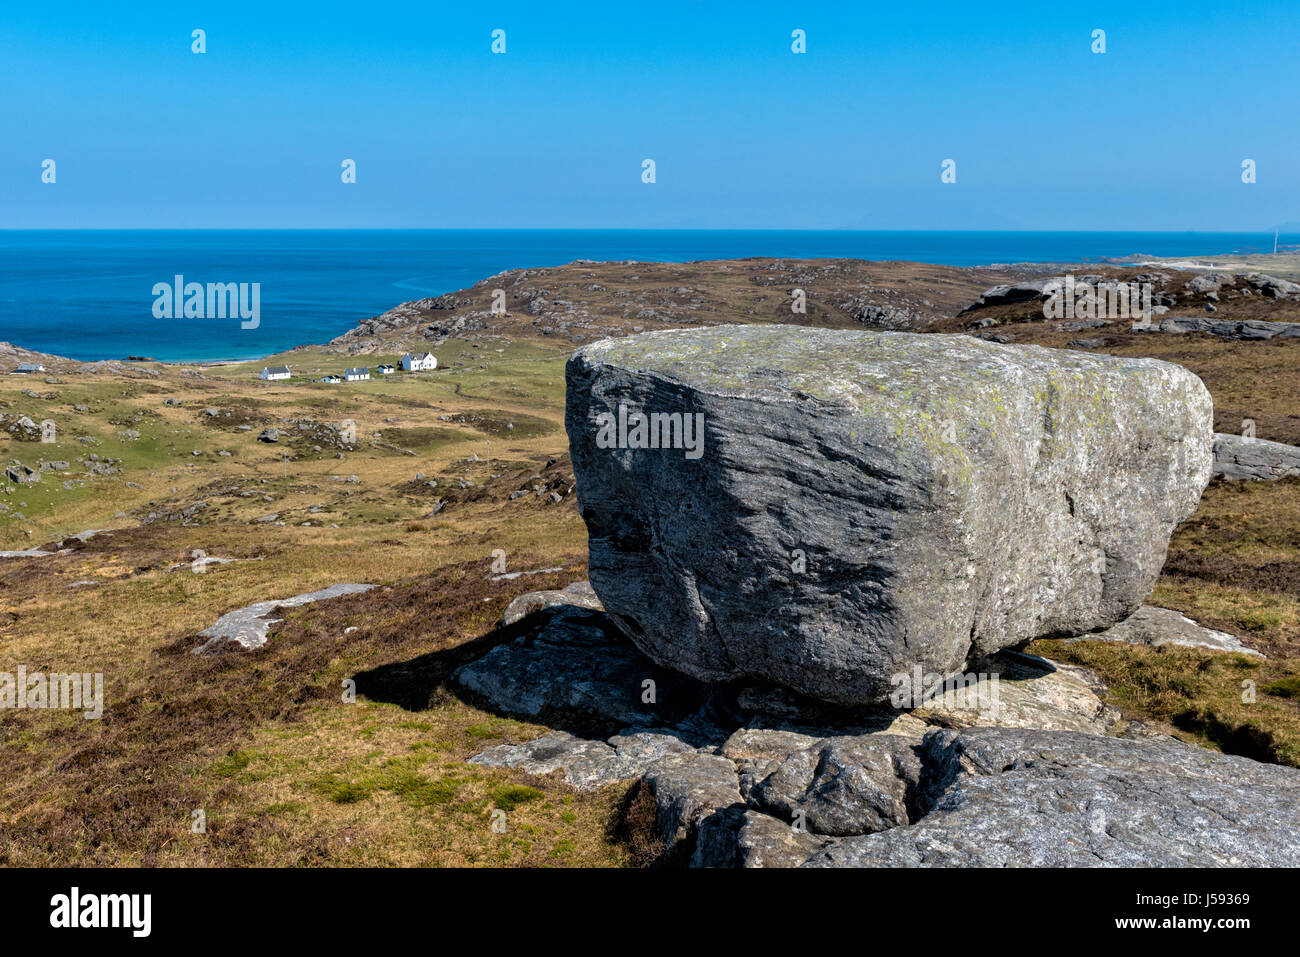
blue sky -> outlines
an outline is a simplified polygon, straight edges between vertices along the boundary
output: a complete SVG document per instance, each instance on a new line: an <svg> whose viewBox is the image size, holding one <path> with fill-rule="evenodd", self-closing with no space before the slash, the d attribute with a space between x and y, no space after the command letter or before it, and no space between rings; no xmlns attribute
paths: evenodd
<svg viewBox="0 0 1300 957"><path fill-rule="evenodd" d="M1294 111L1300 56L1300 3L1114 3L1079 4L656 2L645 4L545 3L122 2L31 4L9 0L0 23L0 228L153 227L500 227L1267 230L1300 219L1300 130ZM808 53L791 53L791 30L806 30ZM357 161L357 183L340 183L340 162ZM491 54L491 31L506 30L507 53ZM41 183L41 161L57 162L57 183ZM207 53L190 52L194 28L206 30ZM640 182L644 158L656 160L657 183ZM957 183L939 181L944 159L957 162ZM1091 53L1091 32L1105 29L1107 53ZM1257 163L1257 183L1240 182L1245 158Z"/></svg>

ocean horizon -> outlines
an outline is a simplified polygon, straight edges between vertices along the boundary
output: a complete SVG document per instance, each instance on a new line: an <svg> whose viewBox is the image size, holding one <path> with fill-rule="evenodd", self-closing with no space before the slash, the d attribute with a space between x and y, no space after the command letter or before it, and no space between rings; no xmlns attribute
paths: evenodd
<svg viewBox="0 0 1300 957"><path fill-rule="evenodd" d="M1027 262L1096 263L1128 256L1178 257L1272 252L1273 233L1097 231L903 231L599 229L493 229L91 230L0 230L0 339L27 349L91 361L141 355L173 363L255 359L301 345L324 342L402 302L452 292L508 269L553 267L577 260L677 262L758 257L793 259L846 258L974 266ZM159 317L157 288L174 286L177 276L185 283L228 283L257 288L258 319ZM1278 248L1300 244L1300 234L1279 235Z"/></svg>

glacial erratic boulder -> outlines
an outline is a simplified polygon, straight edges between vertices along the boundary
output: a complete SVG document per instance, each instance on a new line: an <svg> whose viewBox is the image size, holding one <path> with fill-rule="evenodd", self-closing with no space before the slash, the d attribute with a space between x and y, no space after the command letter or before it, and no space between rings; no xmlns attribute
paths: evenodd
<svg viewBox="0 0 1300 957"><path fill-rule="evenodd" d="M1211 473L1212 412L1210 395L1196 375L1171 363L986 343L967 336L825 330L786 326L724 326L652 333L594 343L576 352L567 366L567 422L581 512L589 530L589 579L605 608L638 648L657 663L703 680L765 679L817 698L848 705L887 701L894 676L922 667L927 673L952 674L971 659L1041 636L1078 634L1111 626L1138 608L1154 586L1173 528L1192 514Z"/></svg>

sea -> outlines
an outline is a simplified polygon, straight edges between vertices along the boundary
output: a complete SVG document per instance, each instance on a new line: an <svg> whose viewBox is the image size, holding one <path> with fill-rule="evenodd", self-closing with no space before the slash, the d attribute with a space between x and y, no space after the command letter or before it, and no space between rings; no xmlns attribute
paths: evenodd
<svg viewBox="0 0 1300 957"><path fill-rule="evenodd" d="M322 343L404 301L450 293L507 269L556 266L576 260L677 262L754 257L902 260L963 266L1024 262L1092 263L1132 255L1177 257L1273 251L1273 233L944 231L508 230L0 230L0 340L33 350L89 361L144 356L165 361L251 360L299 345ZM242 283L250 313L254 283L258 294L257 322L237 316L184 316L169 306L179 276L181 284ZM1277 237L1282 247L1300 244L1300 235Z"/></svg>

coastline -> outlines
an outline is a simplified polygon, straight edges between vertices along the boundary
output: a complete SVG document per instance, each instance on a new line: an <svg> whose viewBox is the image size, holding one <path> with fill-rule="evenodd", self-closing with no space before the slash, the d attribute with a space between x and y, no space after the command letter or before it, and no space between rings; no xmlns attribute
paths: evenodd
<svg viewBox="0 0 1300 957"><path fill-rule="evenodd" d="M1286 278L1300 279L1300 256L1295 247L1284 246L1276 253L1227 252L1166 257L1144 253L1060 259L970 262L967 255L954 255L944 264L906 258L861 259L844 255L820 256L803 255L783 257L767 256L709 259L685 259L686 249L676 251L674 259L597 259L577 258L559 266L514 266L499 272L466 273L470 266L464 266L456 280L461 284L437 295L400 299L402 293L411 293L404 283L394 283L388 303L378 314L365 309L348 311L347 317L330 316L317 309L296 304L289 307L291 316L306 313L319 316L320 342L309 341L317 334L306 327L298 331L309 339L279 350L273 348L245 357L194 358L185 356L141 361L124 355L95 358L81 358L14 343L16 349L35 358L43 356L89 365L106 362L212 369L266 362L299 349L324 347L341 319L348 322L344 335L369 322L414 303L441 296L465 296L488 278L522 271L533 274L585 263L613 263L650 266L679 265L687 268L709 262L745 262L751 260L778 262L844 260L895 270L920 265L935 265L963 271L990 270L1031 277L1090 269L1155 268L1222 273L1260 271ZM899 250L904 255L917 250Z"/></svg>

